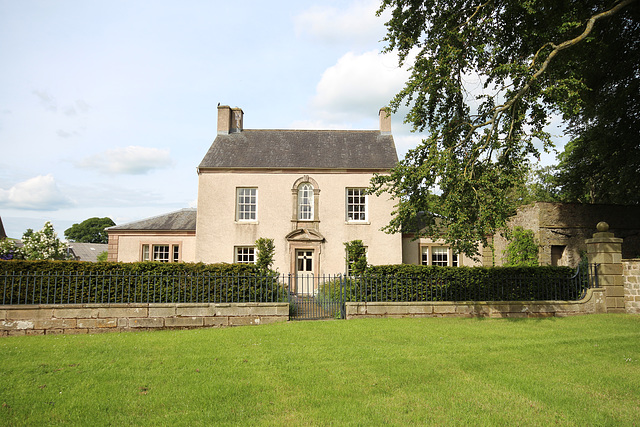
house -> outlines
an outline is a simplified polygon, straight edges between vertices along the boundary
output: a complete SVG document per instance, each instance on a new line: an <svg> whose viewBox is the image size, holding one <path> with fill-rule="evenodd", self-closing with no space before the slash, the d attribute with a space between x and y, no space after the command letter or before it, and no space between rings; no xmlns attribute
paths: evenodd
<svg viewBox="0 0 640 427"><path fill-rule="evenodd" d="M108 249L108 244L92 243L87 243L71 242L67 244L68 253L71 259L78 261L97 262L97 257Z"/></svg>
<svg viewBox="0 0 640 427"><path fill-rule="evenodd" d="M454 252L444 241L416 237L412 233L386 234L380 230L391 221L394 203L387 195L375 196L366 192L373 174L386 174L398 161L389 118L384 109L379 111L379 130L264 130L244 129L244 112L238 108L219 106L216 137L198 167L198 208L185 209L109 228L108 260L128 262L143 261L225 263L254 263L257 256L255 241L259 238L272 238L275 244L274 268L285 274L334 274L346 271L344 243L360 239L366 247L368 262L374 265L403 263L421 265L456 266L501 265L507 242L500 234L493 236L493 253L490 245L482 249L482 260L475 260ZM520 226L533 230L541 248L539 260L542 265L577 265L586 238L590 237L599 221L608 221L616 235L625 238L622 256L631 257L640 255L640 207L634 206L588 205L555 203L537 203L521 207L510 221L510 227Z"/></svg>
<svg viewBox="0 0 640 427"><path fill-rule="evenodd" d="M372 264L397 264L402 262L402 236L379 231L390 221L394 203L389 197L366 194L370 179L377 173L387 173L398 162L389 117L384 109L379 112L379 130L262 130L244 129L242 109L219 105L216 137L197 169L199 180L197 209L185 209L156 217L108 228L109 238L109 260L126 262L150 260L170 262L238 263L255 262L257 253L253 243L259 238L273 238L275 245L274 269L286 274L333 274L345 271L345 241L362 240L367 249L368 261Z"/></svg>
<svg viewBox="0 0 640 427"><path fill-rule="evenodd" d="M0 240L7 238L7 237L2 221L1 216L0 218Z"/></svg>

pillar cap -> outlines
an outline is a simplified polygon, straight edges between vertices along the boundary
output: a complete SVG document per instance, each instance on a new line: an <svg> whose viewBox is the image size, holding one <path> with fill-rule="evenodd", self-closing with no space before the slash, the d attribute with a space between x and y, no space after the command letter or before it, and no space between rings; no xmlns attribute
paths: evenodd
<svg viewBox="0 0 640 427"><path fill-rule="evenodd" d="M598 223L596 227L598 232L607 232L609 229L609 224L603 221L602 221Z"/></svg>

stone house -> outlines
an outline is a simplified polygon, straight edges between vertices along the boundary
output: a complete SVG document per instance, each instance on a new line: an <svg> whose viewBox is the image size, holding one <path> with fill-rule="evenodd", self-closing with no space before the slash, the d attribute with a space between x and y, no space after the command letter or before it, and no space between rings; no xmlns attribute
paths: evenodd
<svg viewBox="0 0 640 427"><path fill-rule="evenodd" d="M129 262L151 260L167 262L242 263L255 261L257 253L253 243L259 238L273 238L275 243L274 269L286 274L334 274L346 271L344 242L362 240L367 249L367 257L370 264L392 264L407 263L438 265L473 265L472 260L458 256L442 243L401 234L386 234L380 230L391 220L394 203L389 197L370 195L365 192L373 175L387 173L398 161L389 118L384 109L379 111L379 130L264 130L244 129L242 109L219 105L216 137L197 169L199 182L197 209L186 209L109 228L109 260Z"/></svg>

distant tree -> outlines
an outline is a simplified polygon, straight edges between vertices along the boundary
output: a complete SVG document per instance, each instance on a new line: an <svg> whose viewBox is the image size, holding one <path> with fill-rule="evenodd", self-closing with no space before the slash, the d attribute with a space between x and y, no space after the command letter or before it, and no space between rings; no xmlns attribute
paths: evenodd
<svg viewBox="0 0 640 427"><path fill-rule="evenodd" d="M79 224L73 224L69 229L65 230L64 234L67 239L71 241L83 243L108 243L108 235L104 228L116 225L110 218L106 217L102 218L94 217L86 220Z"/></svg>
<svg viewBox="0 0 640 427"><path fill-rule="evenodd" d="M23 246L20 250L26 260L63 260L68 258L67 249L67 245L59 240L51 222L47 221L44 226L40 231L35 232L31 229L27 229L22 238Z"/></svg>
<svg viewBox="0 0 640 427"><path fill-rule="evenodd" d="M538 266L538 259L539 247L535 239L533 231L518 226L514 228L509 237L510 242L505 251L506 261L505 266Z"/></svg>
<svg viewBox="0 0 640 427"><path fill-rule="evenodd" d="M97 257L97 261L100 262L106 262L108 258L108 251L102 251Z"/></svg>
<svg viewBox="0 0 640 427"><path fill-rule="evenodd" d="M270 270L274 261L274 256L275 250L274 239L264 238L260 238L255 241L255 245L258 252L257 257L256 264L259 268L263 270Z"/></svg>
<svg viewBox="0 0 640 427"><path fill-rule="evenodd" d="M552 166L534 167L529 171L526 181L523 185L514 188L514 194L518 204L527 204L537 202L557 202L564 201L561 195L561 191L556 174L557 172L556 167Z"/></svg>

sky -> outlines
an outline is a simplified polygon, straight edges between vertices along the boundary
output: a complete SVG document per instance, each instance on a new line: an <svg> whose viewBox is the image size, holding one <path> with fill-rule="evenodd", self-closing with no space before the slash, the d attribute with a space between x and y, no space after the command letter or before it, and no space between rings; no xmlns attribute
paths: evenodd
<svg viewBox="0 0 640 427"><path fill-rule="evenodd" d="M394 54L383 54L386 16L374 16L380 1L360 0L278 1L134 0L0 0L0 214L8 237L20 238L27 228L38 230L51 220L60 238L71 225L92 217L108 217L121 224L197 205L197 168L216 135L218 103L243 108L246 129L378 129L378 112L402 87L409 73L399 67ZM392 116L392 130L400 159L423 138L403 122L403 110ZM542 162L553 163L554 154L546 154Z"/></svg>

